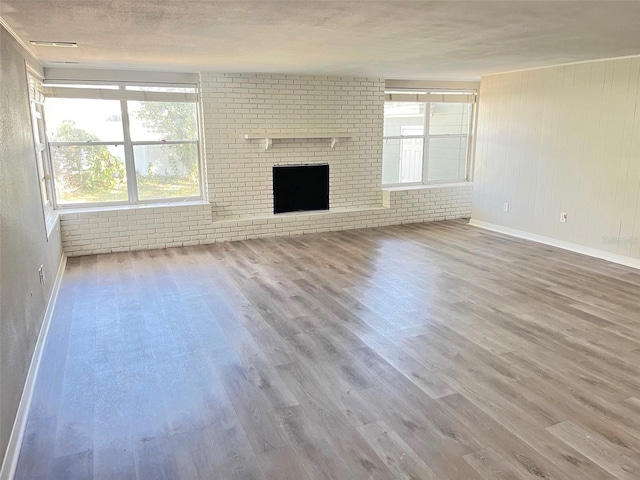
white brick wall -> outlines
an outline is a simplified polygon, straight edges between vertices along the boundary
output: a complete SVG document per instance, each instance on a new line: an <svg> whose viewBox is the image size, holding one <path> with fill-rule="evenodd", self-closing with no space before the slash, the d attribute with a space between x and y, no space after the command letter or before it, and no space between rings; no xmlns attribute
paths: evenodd
<svg viewBox="0 0 640 480"><path fill-rule="evenodd" d="M273 165L317 162L330 164L330 208L351 208L381 206L381 169L384 80L375 79L286 75L232 74L203 73L201 77L206 153L208 161L207 179L209 196L216 219L232 217L269 214L273 212L272 169ZM333 150L328 139L274 140L273 148L266 151L261 141L244 139L244 134L279 133L317 133L342 131L350 133L351 138L340 141Z"/></svg>
<svg viewBox="0 0 640 480"><path fill-rule="evenodd" d="M471 184L398 191L383 191L381 187L381 166L384 81L377 79L256 74L203 74L201 84L205 154L205 172L210 205L160 206L131 209L63 214L61 220L63 247L68 256L200 244L267 236L277 236L459 218L471 216ZM273 216L272 173L273 164L330 163L330 212ZM346 131L352 136L331 148L329 140L275 140L272 149L265 151L261 142L244 140L244 133L321 133L327 131Z"/></svg>
<svg viewBox="0 0 640 480"><path fill-rule="evenodd" d="M259 237L291 235L409 223L424 222L469 217L471 212L472 184L402 191L384 191L384 202L386 206L318 213L274 215L244 219L212 221L209 205L172 207L168 206L107 212L100 212L64 214L61 219L63 247L68 256L202 244Z"/></svg>

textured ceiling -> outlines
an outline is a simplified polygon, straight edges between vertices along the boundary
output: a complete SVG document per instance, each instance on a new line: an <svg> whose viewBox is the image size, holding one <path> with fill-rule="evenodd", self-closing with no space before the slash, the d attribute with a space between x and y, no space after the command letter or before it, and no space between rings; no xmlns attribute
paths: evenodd
<svg viewBox="0 0 640 480"><path fill-rule="evenodd" d="M181 71L208 70L240 72L321 73L413 79L477 79L482 74L578 61L640 54L640 1L448 1L444 2L388 0L384 1L226 0L0 0L0 15L23 40L77 41L78 48L31 47L46 66L48 61L77 61L84 67L168 70Z"/></svg>

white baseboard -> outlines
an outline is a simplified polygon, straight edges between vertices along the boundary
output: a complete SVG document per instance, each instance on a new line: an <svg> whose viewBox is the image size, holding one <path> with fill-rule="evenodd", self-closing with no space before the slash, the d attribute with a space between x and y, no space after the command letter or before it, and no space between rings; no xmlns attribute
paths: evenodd
<svg viewBox="0 0 640 480"><path fill-rule="evenodd" d="M477 220L471 219L469 224L476 227L540 243L571 251L577 253L609 261L615 263L634 268L640 269L640 260L633 258L620 255L601 250L543 236Z"/></svg>
<svg viewBox="0 0 640 480"><path fill-rule="evenodd" d="M0 472L0 480L12 480L14 476L25 431L37 376L43 353L45 344L66 264L67 258L63 252L60 262L50 297L47 306L30 365L25 382L23 391L10 437Z"/></svg>

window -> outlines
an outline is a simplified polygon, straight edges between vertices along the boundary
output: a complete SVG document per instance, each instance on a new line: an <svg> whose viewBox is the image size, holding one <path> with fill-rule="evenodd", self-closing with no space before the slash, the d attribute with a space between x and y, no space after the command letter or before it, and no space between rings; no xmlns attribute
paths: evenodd
<svg viewBox="0 0 640 480"><path fill-rule="evenodd" d="M62 86L46 89L47 136L50 148L56 204L61 207L91 204L149 203L168 200L173 201L201 198L201 191L197 111L197 94L194 86L147 87L143 86Z"/></svg>
<svg viewBox="0 0 640 480"><path fill-rule="evenodd" d="M53 200L51 178L50 165L46 140L44 110L44 98L40 81L33 75L29 73L30 67L27 74L32 126L36 159L36 165L45 220L45 224L47 233L49 220L53 217Z"/></svg>
<svg viewBox="0 0 640 480"><path fill-rule="evenodd" d="M468 175L470 130L473 108L473 102L439 101L427 101L429 94L414 94L386 95L389 101L385 102L384 112L382 180L383 185L443 183L466 180ZM439 94L436 99L444 100L447 95ZM393 101L400 97L403 101ZM466 100L467 95L463 95L462 99ZM417 99L421 101L412 101L408 99Z"/></svg>

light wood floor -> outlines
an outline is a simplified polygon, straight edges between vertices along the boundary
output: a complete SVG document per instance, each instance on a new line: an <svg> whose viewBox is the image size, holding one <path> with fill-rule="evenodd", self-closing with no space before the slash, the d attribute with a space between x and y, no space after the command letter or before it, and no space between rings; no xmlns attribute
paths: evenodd
<svg viewBox="0 0 640 480"><path fill-rule="evenodd" d="M457 221L144 252L85 257L69 260L47 344L16 477L46 479L338 479L559 479L640 479L640 271L476 229Z"/></svg>

